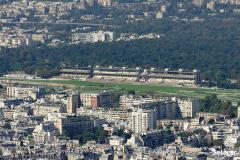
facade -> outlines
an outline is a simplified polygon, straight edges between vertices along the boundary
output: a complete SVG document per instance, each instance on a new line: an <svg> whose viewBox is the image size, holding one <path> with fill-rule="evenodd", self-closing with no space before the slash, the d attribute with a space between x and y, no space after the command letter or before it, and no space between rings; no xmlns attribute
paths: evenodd
<svg viewBox="0 0 240 160"><path fill-rule="evenodd" d="M136 133L146 132L155 128L156 118L155 112L151 110L144 110L138 109L140 110L134 111L132 113L132 117L131 121L132 125L132 131Z"/></svg>
<svg viewBox="0 0 240 160"><path fill-rule="evenodd" d="M67 99L67 113L72 113L70 114L76 113L77 109L79 105L79 95L77 94L76 94L69 96Z"/></svg>
<svg viewBox="0 0 240 160"><path fill-rule="evenodd" d="M60 104L59 105L53 104L37 104L36 107L33 108L33 112L35 116L36 115L47 116L48 114L55 113L62 113L66 112L65 109L66 107L64 105Z"/></svg>
<svg viewBox="0 0 240 160"><path fill-rule="evenodd" d="M81 42L85 43L90 42L88 43L103 42L110 42L114 40L114 33L109 31L98 31L98 32L82 33L74 33L72 36L72 41L75 42Z"/></svg>
<svg viewBox="0 0 240 160"><path fill-rule="evenodd" d="M164 69L165 70L160 70L153 68L149 69L151 70L144 70L144 71L141 75L141 79L142 81L146 81L154 83L161 83L178 84L189 85L198 84L200 81L200 75L198 71L197 70L189 71L185 71L181 69L177 70L179 71L174 70Z"/></svg>
<svg viewBox="0 0 240 160"><path fill-rule="evenodd" d="M195 99L187 98L178 98L177 101L178 105L180 109L181 115L184 118L190 117L192 118L196 116L196 112L197 113L200 111L199 100L194 98Z"/></svg>
<svg viewBox="0 0 240 160"><path fill-rule="evenodd" d="M38 41L44 43L45 40L47 40L47 35L45 34L32 34L32 38L31 36L33 42L34 41Z"/></svg>
<svg viewBox="0 0 240 160"><path fill-rule="evenodd" d="M175 119L180 117L180 113L179 108L176 102L172 101L163 101L161 102L157 102L152 104L154 107L156 111L156 118L157 120L164 119Z"/></svg>
<svg viewBox="0 0 240 160"><path fill-rule="evenodd" d="M81 105L85 107L90 107L94 108L101 107L111 107L113 104L112 93L108 92L102 92L98 93L81 93L80 96Z"/></svg>
<svg viewBox="0 0 240 160"><path fill-rule="evenodd" d="M149 69L142 69L138 67L134 68L120 67L112 67L114 66L104 67L96 66L91 68L85 67L66 67L61 70L61 76L67 78L92 78L98 80L119 81L136 81L150 83L163 83L181 85L196 85L200 83L201 82L200 78L200 74L199 71L195 70L191 71L185 71L181 69L177 70L171 70L167 69L163 70L153 68Z"/></svg>
<svg viewBox="0 0 240 160"><path fill-rule="evenodd" d="M157 123L157 128L166 126L171 125L176 126L174 127L179 127L180 129L184 129L184 126L189 123L187 120L158 120Z"/></svg>
<svg viewBox="0 0 240 160"><path fill-rule="evenodd" d="M163 12L160 11L156 13L156 19L160 19L163 18Z"/></svg>
<svg viewBox="0 0 240 160"><path fill-rule="evenodd" d="M237 147L238 144L240 144L240 134L238 133L234 134L227 134L226 137L224 141L224 145L233 149Z"/></svg>
<svg viewBox="0 0 240 160"><path fill-rule="evenodd" d="M112 2L111 0L97 0L98 5L105 6L103 7L110 6L111 6Z"/></svg>
<svg viewBox="0 0 240 160"><path fill-rule="evenodd" d="M198 7L202 6L205 2L205 0L193 0L193 2L192 3Z"/></svg>
<svg viewBox="0 0 240 160"><path fill-rule="evenodd" d="M65 67L60 70L61 74L61 77L64 78L77 78L81 79L81 78L83 79L92 78L93 74L93 70L92 66L84 67L80 67L77 66L73 67Z"/></svg>
<svg viewBox="0 0 240 160"><path fill-rule="evenodd" d="M124 138L116 136L113 136L109 137L109 144L113 146L117 146L124 145Z"/></svg>
<svg viewBox="0 0 240 160"><path fill-rule="evenodd" d="M207 122L212 119L216 121L216 120L218 116L218 114L216 113L201 112L200 112L196 114L197 119L205 119L203 120Z"/></svg>
<svg viewBox="0 0 240 160"><path fill-rule="evenodd" d="M42 123L36 126L36 127L33 132L34 142L37 143L50 143L54 141L55 139L55 132L54 123L50 122L46 122L48 123Z"/></svg>
<svg viewBox="0 0 240 160"><path fill-rule="evenodd" d="M238 118L240 118L240 105L238 108Z"/></svg>
<svg viewBox="0 0 240 160"><path fill-rule="evenodd" d="M64 134L63 133L64 130L72 135L77 135L84 131L92 131L94 127L94 121L89 118L90 117L79 116L73 115L75 116L62 116L57 119L55 123L56 128L58 129L60 134Z"/></svg>
<svg viewBox="0 0 240 160"><path fill-rule="evenodd" d="M97 66L94 69L93 74L93 78L96 79L105 80L128 81L137 81L140 73L140 69L138 67L134 69L132 69L124 67L116 67L110 66L107 68L108 67L104 67L106 68Z"/></svg>
<svg viewBox="0 0 240 160"><path fill-rule="evenodd" d="M134 100L134 96L132 95L121 95L119 98L119 106L123 108L128 108L132 107L132 101Z"/></svg>
<svg viewBox="0 0 240 160"><path fill-rule="evenodd" d="M240 5L240 1L238 0L218 0L217 3L224 4L238 5Z"/></svg>
<svg viewBox="0 0 240 160"><path fill-rule="evenodd" d="M229 128L229 126L221 126L223 127L218 127L218 129L214 131L210 132L212 133L212 139L215 140L224 140L228 137L226 136L232 134L233 130L232 128Z"/></svg>
<svg viewBox="0 0 240 160"><path fill-rule="evenodd" d="M151 97L135 97L132 95L121 95L119 98L119 106L123 108L130 108L136 106L144 105L145 104L149 104L161 101L161 99L159 99Z"/></svg>
<svg viewBox="0 0 240 160"><path fill-rule="evenodd" d="M13 107L19 105L24 102L23 99L13 98L9 98L7 99L0 99L0 108L2 108Z"/></svg>
<svg viewBox="0 0 240 160"><path fill-rule="evenodd" d="M217 2L214 1L209 1L211 2L207 3L207 9L214 10L216 5L215 3Z"/></svg>
<svg viewBox="0 0 240 160"><path fill-rule="evenodd" d="M122 110L111 110L107 111L99 109L100 110L96 109L82 108L81 107L78 111L78 114L86 116L94 117L102 119L107 119L105 120L109 122L122 121L131 121L131 112L129 112Z"/></svg>
<svg viewBox="0 0 240 160"><path fill-rule="evenodd" d="M169 132L161 130L154 130L152 131L144 132L140 134L140 139L142 140L144 147L148 147L153 149L157 147L162 146L165 144L170 143L175 141L175 137L173 133L171 132Z"/></svg>
<svg viewBox="0 0 240 160"><path fill-rule="evenodd" d="M7 87L7 96L10 98L19 98L23 99L26 98L30 98L37 99L40 94L40 89L38 88L21 87Z"/></svg>

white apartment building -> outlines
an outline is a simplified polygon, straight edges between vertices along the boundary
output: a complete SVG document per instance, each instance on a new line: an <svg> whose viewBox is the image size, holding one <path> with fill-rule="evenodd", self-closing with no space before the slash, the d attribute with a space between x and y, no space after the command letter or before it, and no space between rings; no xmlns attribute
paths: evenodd
<svg viewBox="0 0 240 160"><path fill-rule="evenodd" d="M37 93L38 89L36 88L19 87L18 87L7 87L7 96L10 98L20 98L22 99L32 97L30 98L36 99L37 97Z"/></svg>
<svg viewBox="0 0 240 160"><path fill-rule="evenodd" d="M33 111L34 115L38 115L47 116L48 114L55 113L63 113L65 112L65 108L67 108L62 104L37 104L33 109Z"/></svg>
<svg viewBox="0 0 240 160"><path fill-rule="evenodd" d="M84 116L96 117L102 119L104 119L109 122L122 121L131 121L131 112L124 111L120 110L108 110L108 111L101 109L93 109L85 108L81 107L83 108L79 108L77 113Z"/></svg>
<svg viewBox="0 0 240 160"><path fill-rule="evenodd" d="M140 109L136 111L133 111L132 114L132 131L136 133L146 132L155 128L156 119L155 112L156 111L148 110L144 110Z"/></svg>
<svg viewBox="0 0 240 160"><path fill-rule="evenodd" d="M93 43L101 41L99 42L110 42L114 40L114 33L109 31L98 31L98 32L82 33L74 33L72 36L72 41L75 42L77 41L86 43L87 42Z"/></svg>
<svg viewBox="0 0 240 160"><path fill-rule="evenodd" d="M134 106L138 106L140 105L152 103L162 101L164 101L168 99L161 97L163 98L157 97L159 98L149 97L145 98L141 97L136 97L133 95L128 95L124 94L120 96L119 99L119 106L123 108L130 108Z"/></svg>
<svg viewBox="0 0 240 160"><path fill-rule="evenodd" d="M199 101L198 99L184 98L179 98L176 100L179 106L181 114L183 118L190 117L191 117L191 118L196 116L196 113L200 111L199 105Z"/></svg>

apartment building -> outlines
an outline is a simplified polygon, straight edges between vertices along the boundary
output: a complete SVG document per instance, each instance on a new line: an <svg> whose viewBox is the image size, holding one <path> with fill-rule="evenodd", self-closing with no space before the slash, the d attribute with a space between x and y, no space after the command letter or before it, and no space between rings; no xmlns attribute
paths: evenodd
<svg viewBox="0 0 240 160"><path fill-rule="evenodd" d="M35 107L33 109L34 116L35 115L48 116L48 114L57 113L66 113L66 105L65 105L61 103L57 103L45 101L43 102L37 102Z"/></svg>
<svg viewBox="0 0 240 160"><path fill-rule="evenodd" d="M123 94L125 95L121 95L119 98L119 107L125 108L129 108L132 107L133 104L132 103L133 99L134 101L134 96L133 95L129 95Z"/></svg>
<svg viewBox="0 0 240 160"><path fill-rule="evenodd" d="M113 100L112 93L110 92L100 92L98 93L81 93L80 96L80 102L82 106L87 107L97 108L98 107L111 107L113 104Z"/></svg>
<svg viewBox="0 0 240 160"><path fill-rule="evenodd" d="M228 147L233 149L237 147L237 146L240 142L240 134L238 133L234 133L236 134L227 134L224 141L224 145Z"/></svg>
<svg viewBox="0 0 240 160"><path fill-rule="evenodd" d="M217 120L218 114L216 113L201 112L200 112L196 114L196 118L198 119L202 119L207 122L212 119L216 121Z"/></svg>
<svg viewBox="0 0 240 160"><path fill-rule="evenodd" d="M138 106L146 104L150 104L163 101L167 101L170 99L167 97L153 97L151 96L147 97L139 96L124 94L119 97L119 106L123 108L130 108L136 106Z"/></svg>
<svg viewBox="0 0 240 160"><path fill-rule="evenodd" d="M180 111L179 107L176 102L168 100L169 101L165 101L153 103L150 105L153 106L155 108L156 114L156 118L157 120L164 119L175 119L180 117Z"/></svg>
<svg viewBox="0 0 240 160"><path fill-rule="evenodd" d="M79 95L77 94L72 94L74 95L70 95L67 99L67 113L73 114L74 112L75 114L79 105Z"/></svg>
<svg viewBox="0 0 240 160"><path fill-rule="evenodd" d="M180 109L181 115L183 118L187 118L188 117L192 118L196 116L196 112L197 114L200 110L199 101L199 99L193 98L177 98L176 100Z"/></svg>
<svg viewBox="0 0 240 160"><path fill-rule="evenodd" d="M52 122L44 122L46 123L41 123L38 125L36 125L36 126L32 134L33 134L35 144L36 143L50 143L54 141L55 139L55 132L54 123Z"/></svg>
<svg viewBox="0 0 240 160"><path fill-rule="evenodd" d="M85 116L96 117L96 118L105 119L109 122L122 121L131 121L131 112L128 112L124 110L108 110L108 111L101 109L93 109L85 108L81 108L78 110L78 114Z"/></svg>
<svg viewBox="0 0 240 160"><path fill-rule="evenodd" d="M141 133L140 135L140 139L143 143L144 148L145 147L148 147L153 149L159 147L159 146L163 146L165 144L171 143L175 141L175 137L173 133L172 132L168 132L161 130L152 130L154 131L149 131Z"/></svg>
<svg viewBox="0 0 240 160"><path fill-rule="evenodd" d="M238 5L240 5L240 0L219 0L215 2L218 2L216 3L225 4Z"/></svg>
<svg viewBox="0 0 240 160"><path fill-rule="evenodd" d="M43 90L39 89L41 88L24 87L14 87L10 86L8 87L7 88L7 96L10 98L21 98L19 99L30 98L37 99L42 93L43 95Z"/></svg>
<svg viewBox="0 0 240 160"><path fill-rule="evenodd" d="M132 126L130 127L132 127L132 131L136 133L146 132L155 128L156 124L155 125L156 121L156 115L155 111L149 110L145 110L139 109L137 110L132 112L132 117L131 122Z"/></svg>
<svg viewBox="0 0 240 160"><path fill-rule="evenodd" d="M112 0L97 0L98 5L105 6L103 7L111 6L112 2Z"/></svg>
<svg viewBox="0 0 240 160"><path fill-rule="evenodd" d="M160 127L169 126L167 125L172 125L176 127L178 127L178 128L183 130L185 125L189 123L189 121L187 120L158 120L157 123L157 128Z"/></svg>
<svg viewBox="0 0 240 160"><path fill-rule="evenodd" d="M231 134L229 132L228 133L226 129L218 129L217 131L213 131L212 134L213 141L214 140L224 140L225 139L227 134Z"/></svg>
<svg viewBox="0 0 240 160"><path fill-rule="evenodd" d="M81 42L85 43L89 42L87 43L103 42L110 42L114 40L114 33L109 31L98 31L98 32L82 33L73 33L72 36L72 42Z"/></svg>
<svg viewBox="0 0 240 160"><path fill-rule="evenodd" d="M15 98L10 98L6 99L0 99L0 108L14 107L19 105L24 102L23 99Z"/></svg>
<svg viewBox="0 0 240 160"><path fill-rule="evenodd" d="M77 135L84 131L92 131L94 127L94 121L89 118L90 117L79 116L73 115L75 116L62 116L57 119L56 120L55 125L57 129L58 129L60 134L63 134L63 130L64 130L73 135Z"/></svg>

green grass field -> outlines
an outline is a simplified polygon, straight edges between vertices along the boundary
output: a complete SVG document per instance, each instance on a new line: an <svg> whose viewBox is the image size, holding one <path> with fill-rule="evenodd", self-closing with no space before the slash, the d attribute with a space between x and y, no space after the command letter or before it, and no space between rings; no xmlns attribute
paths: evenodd
<svg viewBox="0 0 240 160"><path fill-rule="evenodd" d="M158 94L175 95L193 97L203 97L210 94L217 94L220 99L240 102L240 90L236 89L222 89L210 88L206 88L194 87L196 88L186 87L167 86L159 85L142 84L120 83L116 83L110 82L112 83L94 82L87 81L73 80L30 80L12 79L8 79L15 83L26 84L48 85L64 86L69 87L73 87L82 90L86 91L87 90L102 90L106 89L123 90L127 91L132 90L139 92L147 93L148 92L153 92ZM5 78L0 78L0 80L8 80Z"/></svg>

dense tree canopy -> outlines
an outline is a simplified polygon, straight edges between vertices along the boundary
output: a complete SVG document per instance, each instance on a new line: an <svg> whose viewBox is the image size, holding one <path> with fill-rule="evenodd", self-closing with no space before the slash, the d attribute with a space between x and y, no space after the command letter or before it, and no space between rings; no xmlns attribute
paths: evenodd
<svg viewBox="0 0 240 160"><path fill-rule="evenodd" d="M45 47L47 46L28 48L6 49L1 49L0 60L0 73L5 73L8 71L19 70L23 70L29 73L37 73L42 76L47 77L54 74L57 74L57 70L63 65L77 65L85 66L90 64L103 65L127 66L136 67L134 66L150 67L171 68L176 69L180 68L187 69L199 69L203 74L203 78L213 80L224 80L228 78L239 79L240 63L239 65L240 57L239 51L240 49L239 37L240 31L240 25L238 22L220 21L198 22L175 22L169 21L161 22L153 21L148 24L142 23L143 27L134 27L134 25L126 26L126 29L122 28L121 32L134 32L133 28L135 28L135 32L142 33L156 32L165 34L160 39L148 40L139 40L124 42L125 41L106 43L84 44L53 47Z"/></svg>
<svg viewBox="0 0 240 160"><path fill-rule="evenodd" d="M231 102L229 101L221 101L220 98L219 100L215 94L207 96L205 98L201 100L201 111L208 112L216 113L220 113L228 115L232 118L236 117L237 107L232 106Z"/></svg>

